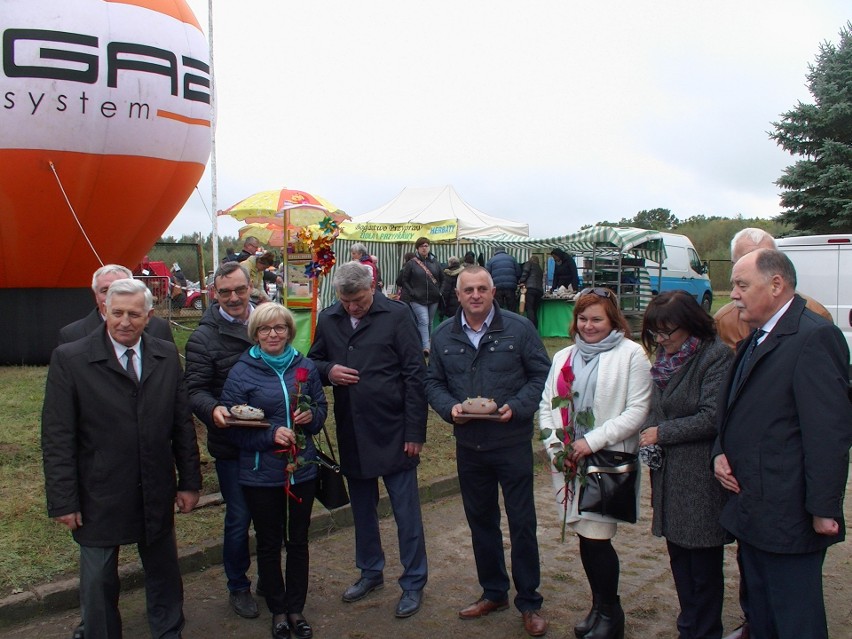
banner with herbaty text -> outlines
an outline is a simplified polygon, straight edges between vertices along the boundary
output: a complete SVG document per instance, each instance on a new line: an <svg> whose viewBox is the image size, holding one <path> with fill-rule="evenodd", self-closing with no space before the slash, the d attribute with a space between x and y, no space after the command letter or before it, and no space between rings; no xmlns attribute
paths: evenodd
<svg viewBox="0 0 852 639"><path fill-rule="evenodd" d="M455 240L457 235L458 225L456 220L443 220L427 223L387 223L367 222L363 223L351 222L342 222L339 226L340 230L339 239L358 241L371 242L413 243L420 237L426 237L431 242Z"/></svg>

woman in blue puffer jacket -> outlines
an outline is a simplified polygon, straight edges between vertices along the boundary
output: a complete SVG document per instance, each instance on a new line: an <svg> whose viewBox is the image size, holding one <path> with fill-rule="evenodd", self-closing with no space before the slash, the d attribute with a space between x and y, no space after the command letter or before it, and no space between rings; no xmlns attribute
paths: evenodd
<svg viewBox="0 0 852 639"><path fill-rule="evenodd" d="M239 479L252 517L256 534L259 581L264 584L267 605L272 615L272 637L281 639L290 637L290 632L299 639L310 639L313 630L302 614L307 594L309 565L308 532L315 493L316 451L312 437L320 431L327 415L327 405L319 375L313 363L298 353L291 344L296 332L295 323L291 312L280 304L264 303L256 308L249 318L248 335L255 343L232 367L222 392L221 401L227 408L242 404L262 409L271 426L264 428L236 427L227 430L228 437L241 449ZM281 568L282 540L286 548L286 584Z"/></svg>

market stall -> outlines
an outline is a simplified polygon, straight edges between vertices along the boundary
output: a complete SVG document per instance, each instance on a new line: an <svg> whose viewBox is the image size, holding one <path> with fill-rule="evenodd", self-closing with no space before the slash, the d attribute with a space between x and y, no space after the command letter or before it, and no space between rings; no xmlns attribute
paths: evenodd
<svg viewBox="0 0 852 639"><path fill-rule="evenodd" d="M661 265L665 258L665 249L661 234L657 231L627 227L596 226L568 235L544 239L520 238L510 235L468 239L469 250L490 255L496 248L503 248L521 262L526 261L532 253L545 257L555 248L559 248L575 257L583 286L604 286L613 290L618 297L621 309L629 319L639 319L650 301L652 294L648 272L644 267L646 259ZM539 331L543 337L567 337L573 314L573 302L570 298L546 295L542 300L538 315Z"/></svg>
<svg viewBox="0 0 852 639"><path fill-rule="evenodd" d="M266 246L282 249L281 280L283 284L275 297L292 312L296 325L297 333L292 345L301 353L307 353L313 338L316 323L321 279L329 273L336 259L332 246L339 233L339 223L350 218L345 213L323 198L301 191L282 189L257 193L219 213L247 223L239 230L240 238L254 236Z"/></svg>

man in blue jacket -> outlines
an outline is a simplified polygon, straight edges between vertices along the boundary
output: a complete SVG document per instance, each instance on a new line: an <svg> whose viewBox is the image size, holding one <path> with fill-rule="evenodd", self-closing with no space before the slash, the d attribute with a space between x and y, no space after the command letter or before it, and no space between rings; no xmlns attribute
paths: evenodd
<svg viewBox="0 0 852 639"><path fill-rule="evenodd" d="M509 582L503 549L498 488L502 490L510 530L512 575L516 590L515 605L522 613L525 629L530 636L545 635L549 623L539 614L543 599L539 593L540 567L533 489L533 421L550 367L550 360L534 326L525 318L503 309L494 302L495 286L486 268L472 266L459 273L456 290L461 307L453 318L442 323L434 332L426 385L428 402L443 419L454 425L458 473L464 508L471 531L475 562L482 593L479 599L459 612L460 619L473 619L508 608ZM462 401L476 396L493 398L499 408L488 420L464 414Z"/></svg>
<svg viewBox="0 0 852 639"><path fill-rule="evenodd" d="M518 308L517 289L522 272L522 268L514 257L508 254L503 248L496 250L492 258L486 263L485 268L491 276L496 291L495 300L502 309L516 312Z"/></svg>

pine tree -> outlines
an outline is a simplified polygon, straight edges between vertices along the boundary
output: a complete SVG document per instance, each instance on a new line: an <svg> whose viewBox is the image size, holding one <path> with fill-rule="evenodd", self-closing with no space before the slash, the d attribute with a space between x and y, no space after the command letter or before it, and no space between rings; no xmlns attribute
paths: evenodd
<svg viewBox="0 0 852 639"><path fill-rule="evenodd" d="M774 183L782 188L781 203L786 210L779 219L794 226L797 230L815 233L829 233L852 232L852 20L841 29L839 46L828 42L821 43L815 64L808 64L807 84L816 104L798 103L795 108L781 115L781 121L772 123L775 129L769 136L780 146L792 154L803 158L785 169L782 176Z"/></svg>

